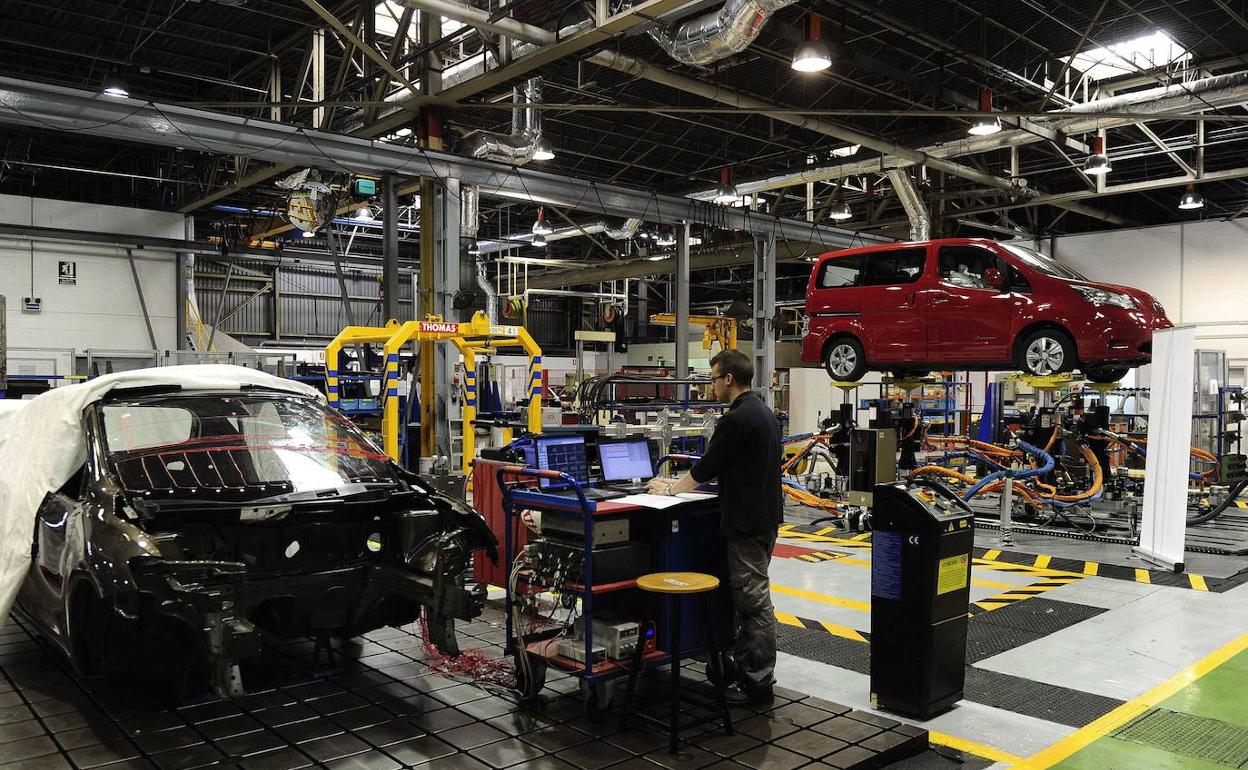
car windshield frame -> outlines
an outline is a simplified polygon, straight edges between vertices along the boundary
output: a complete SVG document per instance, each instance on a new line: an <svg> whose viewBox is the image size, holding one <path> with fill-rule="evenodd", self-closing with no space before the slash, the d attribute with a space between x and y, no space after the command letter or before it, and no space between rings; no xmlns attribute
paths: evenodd
<svg viewBox="0 0 1248 770"><path fill-rule="evenodd" d="M316 399L274 391L208 392L182 392L105 400L95 404L98 445L109 473L127 495L149 500L198 498L222 502L259 501L287 496L328 498L353 495L364 489L407 489L390 458L379 451L354 424ZM167 417L155 410L168 410Z"/></svg>
<svg viewBox="0 0 1248 770"><path fill-rule="evenodd" d="M1090 280L1072 268L1059 262L1048 256L1029 248L1006 242L998 243L1030 268L1048 276L1070 280L1088 281Z"/></svg>

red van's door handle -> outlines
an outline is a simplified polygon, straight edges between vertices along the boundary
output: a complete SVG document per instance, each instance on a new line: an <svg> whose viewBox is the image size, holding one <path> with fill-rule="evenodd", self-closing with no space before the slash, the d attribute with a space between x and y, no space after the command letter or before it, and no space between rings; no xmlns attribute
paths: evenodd
<svg viewBox="0 0 1248 770"><path fill-rule="evenodd" d="M931 305L942 304L946 304L950 302L950 297L947 293L941 292L931 294Z"/></svg>

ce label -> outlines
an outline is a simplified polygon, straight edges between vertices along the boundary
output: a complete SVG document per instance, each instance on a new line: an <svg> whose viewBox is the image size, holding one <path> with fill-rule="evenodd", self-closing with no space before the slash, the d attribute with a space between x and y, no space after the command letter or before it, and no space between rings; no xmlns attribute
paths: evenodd
<svg viewBox="0 0 1248 770"><path fill-rule="evenodd" d="M920 545L920 537L917 535L911 535L908 539L909 544L915 546Z"/></svg>

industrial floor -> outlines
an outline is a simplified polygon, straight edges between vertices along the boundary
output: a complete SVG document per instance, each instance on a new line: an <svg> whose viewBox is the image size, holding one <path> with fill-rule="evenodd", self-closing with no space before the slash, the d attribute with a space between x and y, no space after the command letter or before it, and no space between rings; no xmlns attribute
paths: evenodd
<svg viewBox="0 0 1248 770"><path fill-rule="evenodd" d="M358 770L428 769L611 770L782 770L885 767L926 768L1248 768L1248 572L1226 560L1209 561L1206 575L1174 575L1150 570L1116 546L1022 538L1012 550L996 547L996 532L978 531L972 577L965 699L950 711L922 724L870 710L868 694L871 537L803 523L800 512L782 529L771 571L779 629L778 698L770 707L732 710L737 734L728 738L715 723L683 731L683 754L670 757L662 733L634 722L621 731L618 708L603 722L586 717L577 680L551 673L541 706L521 709L508 694L435 668L414 626L376 631L342 648L332 665L315 670L310 640L271 641L260 660L244 670L248 694L232 702L213 700L173 709L155 701L131 682L78 681L29 633L19 612L0 631L0 770L295 770L306 767ZM493 606L477 621L461 627L461 646L496 657L503 636L501 612ZM643 691L637 710L661 716L666 704L658 682ZM706 696L705 675L696 662L688 667L685 687ZM710 715L691 707L688 716Z"/></svg>
<svg viewBox="0 0 1248 770"><path fill-rule="evenodd" d="M965 700L950 711L923 724L934 746L963 750L1003 768L1246 768L1248 763L1248 569L1248 558L1193 555L1190 575L1151 570L1125 547L1022 534L1012 547L1000 547L996 531L979 530L973 565ZM821 692L824 697L862 709L868 709L871 536L804 524L800 511L783 528L771 569L773 597L779 621L779 683Z"/></svg>

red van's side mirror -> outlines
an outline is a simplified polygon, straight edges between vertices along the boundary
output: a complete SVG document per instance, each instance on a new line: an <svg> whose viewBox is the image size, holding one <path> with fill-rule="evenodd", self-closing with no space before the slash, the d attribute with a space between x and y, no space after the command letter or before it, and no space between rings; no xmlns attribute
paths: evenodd
<svg viewBox="0 0 1248 770"><path fill-rule="evenodd" d="M984 272L983 278L985 285L991 288L999 290L1005 288L1005 281L1000 270L995 267L987 267Z"/></svg>

